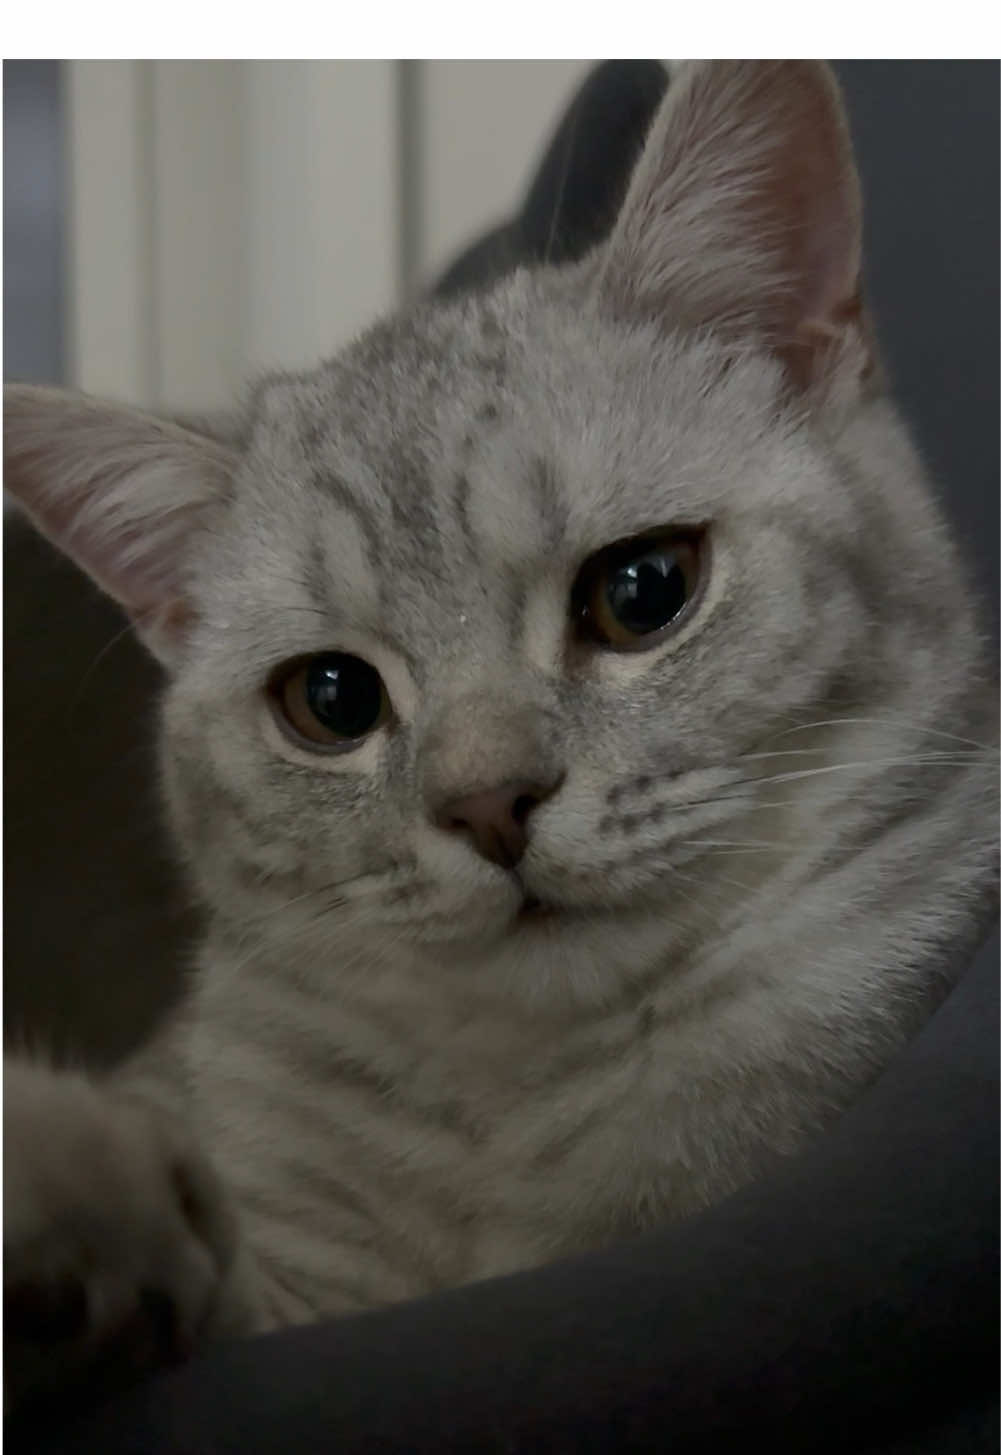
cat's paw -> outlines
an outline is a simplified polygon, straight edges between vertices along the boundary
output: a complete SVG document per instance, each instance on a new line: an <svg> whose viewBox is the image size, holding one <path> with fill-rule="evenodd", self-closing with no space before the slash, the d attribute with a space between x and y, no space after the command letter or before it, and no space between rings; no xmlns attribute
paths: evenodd
<svg viewBox="0 0 1001 1455"><path fill-rule="evenodd" d="M130 1103L81 1076L15 1060L4 1066L4 1349L5 1405L8 1409L51 1391L84 1396L109 1391L156 1367L183 1358L215 1316L234 1251L235 1227L216 1176L182 1131L165 1118Z"/></svg>

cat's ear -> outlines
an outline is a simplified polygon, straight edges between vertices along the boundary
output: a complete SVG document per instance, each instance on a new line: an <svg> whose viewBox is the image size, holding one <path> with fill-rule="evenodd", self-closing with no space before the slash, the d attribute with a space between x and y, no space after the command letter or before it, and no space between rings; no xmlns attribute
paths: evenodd
<svg viewBox="0 0 1001 1455"><path fill-rule="evenodd" d="M870 339L861 304L861 195L845 116L833 71L820 61L714 61L686 63L677 70L634 174L605 255L600 285L615 307L762 343L781 356L797 386L803 389L841 365L862 376L871 368Z"/></svg>
<svg viewBox="0 0 1001 1455"><path fill-rule="evenodd" d="M142 412L55 389L16 385L4 387L4 484L43 533L70 556L130 614L142 639L168 666L175 656L193 615L186 587L190 541L228 492L236 457L225 443Z"/></svg>

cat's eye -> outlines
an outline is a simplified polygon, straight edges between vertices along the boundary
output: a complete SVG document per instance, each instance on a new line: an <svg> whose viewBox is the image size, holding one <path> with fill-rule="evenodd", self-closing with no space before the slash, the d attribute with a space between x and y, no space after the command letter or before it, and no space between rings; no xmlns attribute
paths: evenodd
<svg viewBox="0 0 1001 1455"><path fill-rule="evenodd" d="M341 653L325 653L295 663L274 675L270 684L271 696L284 725L311 745L344 749L355 747L385 721L389 713L389 702L382 679L373 667L359 657Z"/></svg>
<svg viewBox="0 0 1001 1455"><path fill-rule="evenodd" d="M689 610L699 587L702 550L701 535L696 531L645 536L613 544L589 559L579 574L573 590L573 612L581 634L616 650L642 650L653 646Z"/></svg>

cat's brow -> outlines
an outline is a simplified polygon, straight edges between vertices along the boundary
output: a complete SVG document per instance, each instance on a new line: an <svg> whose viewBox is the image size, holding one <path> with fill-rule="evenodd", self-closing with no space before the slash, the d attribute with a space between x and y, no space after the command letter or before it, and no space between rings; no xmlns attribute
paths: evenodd
<svg viewBox="0 0 1001 1455"><path fill-rule="evenodd" d="M331 474L319 473L315 478L315 482L323 497L355 520L364 541L370 567L374 572L380 556L380 535L374 512L369 502L350 490L344 481Z"/></svg>

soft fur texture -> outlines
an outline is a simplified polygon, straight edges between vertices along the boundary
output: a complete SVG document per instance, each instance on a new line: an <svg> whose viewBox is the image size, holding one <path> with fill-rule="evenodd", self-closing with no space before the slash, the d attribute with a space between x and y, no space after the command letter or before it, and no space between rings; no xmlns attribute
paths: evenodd
<svg viewBox="0 0 1001 1455"><path fill-rule="evenodd" d="M107 1109L108 1138L138 1090L155 1099L158 1129L171 1103L151 1067L163 1064L238 1216L238 1234L224 1218L166 1221L149 1197L108 1195L87 1225L149 1247L154 1214L163 1260L134 1280L173 1293L178 1238L197 1233L216 1258L196 1326L251 1328L366 1307L523 1266L699 1209L805 1142L857 1096L942 997L943 950L975 942L995 899L997 801L995 692L963 571L877 368L859 291L859 193L833 77L821 64L723 62L682 67L657 118L611 239L581 266L520 272L483 295L419 307L378 327L314 373L265 379L230 444L48 390L7 392L6 480L37 520L127 605L172 673L163 709L163 777L177 839L211 919L186 1009L139 1066L83 1097L67 1076L13 1066L7 1108L16 1133ZM581 640L571 626L570 591L581 564L611 541L674 525L707 527L709 566L698 605L650 651L620 654ZM276 724L263 687L280 663L330 649L360 655L383 675L394 716L354 751L323 754L292 743ZM518 779L560 784L530 815L528 851L513 874L434 822L439 802ZM8 1281L35 1277L27 1247L53 1246L71 1200L37 1163L8 1180ZM214 1183L195 1152L168 1141L170 1165L197 1166L203 1202ZM518 916L527 895L552 908L547 917ZM177 1299L191 1327L189 1284Z"/></svg>

